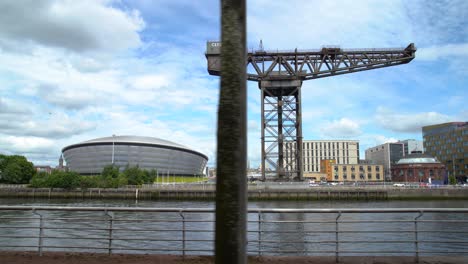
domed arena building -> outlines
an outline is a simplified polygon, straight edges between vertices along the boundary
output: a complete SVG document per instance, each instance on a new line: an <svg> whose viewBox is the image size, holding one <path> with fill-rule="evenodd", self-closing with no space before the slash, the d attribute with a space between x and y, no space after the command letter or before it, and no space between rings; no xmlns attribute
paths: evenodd
<svg viewBox="0 0 468 264"><path fill-rule="evenodd" d="M425 154L418 153L414 153L404 157L394 164L391 169L392 173L392 181L397 182L413 182L435 184L441 185L447 183L447 179L446 174L445 165L440 162L435 158L429 155Z"/></svg>
<svg viewBox="0 0 468 264"><path fill-rule="evenodd" d="M158 138L135 136L113 136L94 139L71 145L63 148L62 153L64 159L70 171L74 171L84 175L93 175L100 174L105 166L113 164L123 170L127 165L132 166L139 166L140 169L150 170L155 169L161 174L180 175L201 175L208 160L207 156L201 153L179 144Z"/></svg>

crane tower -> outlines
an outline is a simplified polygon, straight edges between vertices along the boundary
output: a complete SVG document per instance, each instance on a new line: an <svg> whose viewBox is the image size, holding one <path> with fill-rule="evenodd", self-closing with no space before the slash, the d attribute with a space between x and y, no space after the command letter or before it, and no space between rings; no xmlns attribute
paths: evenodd
<svg viewBox="0 0 468 264"><path fill-rule="evenodd" d="M261 132L262 156L262 180L270 179L279 180L303 180L303 158L301 103L301 88L303 81L380 68L409 63L415 56L416 49L413 43L404 48L370 49L342 49L338 47L326 47L316 50L272 51L258 50L247 53L247 80L256 81L261 91L261 120L262 128ZM205 55L207 59L209 75L221 75L221 42L208 41ZM270 170L266 172L266 164Z"/></svg>

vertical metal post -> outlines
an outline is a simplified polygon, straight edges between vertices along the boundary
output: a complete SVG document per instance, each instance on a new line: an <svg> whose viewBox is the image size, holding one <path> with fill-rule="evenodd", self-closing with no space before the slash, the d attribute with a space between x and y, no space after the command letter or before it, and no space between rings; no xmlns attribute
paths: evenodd
<svg viewBox="0 0 468 264"><path fill-rule="evenodd" d="M262 220L261 216L262 216L261 212L258 212L258 256L262 255L261 254L261 248L262 232Z"/></svg>
<svg viewBox="0 0 468 264"><path fill-rule="evenodd" d="M215 252L215 264L242 264L247 263L246 248L247 242L246 231L247 195L246 188L247 184L246 169L247 160L246 91L246 0L221 0L221 28L222 41L221 52L221 81L220 98L218 112L217 151L216 213Z"/></svg>
<svg viewBox="0 0 468 264"><path fill-rule="evenodd" d="M285 178L286 169L284 167L284 150L283 148L284 144L283 123L283 105L284 105L282 93L277 97L277 116L278 120L277 122L278 130L277 128L278 136L278 146L277 177L281 180Z"/></svg>
<svg viewBox="0 0 468 264"><path fill-rule="evenodd" d="M108 240L108 254L111 255L112 253L112 249L113 231L113 224L114 216L112 212L107 212L106 210L106 215L110 217L109 219L109 223Z"/></svg>
<svg viewBox="0 0 468 264"><path fill-rule="evenodd" d="M182 252L183 258L185 258L186 252L186 228L185 217L182 211L180 211L179 214L181 216L182 220Z"/></svg>
<svg viewBox="0 0 468 264"><path fill-rule="evenodd" d="M297 87L297 92L295 96L296 104L296 130L297 150L298 152L296 157L297 163L296 161L297 167L297 180L302 181L303 179L303 145L302 140L303 142L302 131L302 117L301 110L302 112L301 105L301 86Z"/></svg>
<svg viewBox="0 0 468 264"><path fill-rule="evenodd" d="M264 182L266 179L265 166L266 164L265 159L265 114L264 110L265 108L264 103L265 98L264 89L262 86L261 89L261 137L261 180Z"/></svg>
<svg viewBox="0 0 468 264"><path fill-rule="evenodd" d="M43 254L43 249L42 251L43 245L43 239L44 231L43 217L42 215L38 213L33 209L33 214L39 216L39 231L38 246L38 250L39 256L42 256Z"/></svg>
<svg viewBox="0 0 468 264"><path fill-rule="evenodd" d="M414 219L414 224L415 230L414 228L415 242L415 251L416 263L419 263L419 246L418 229L418 222L419 218L423 216L423 211L420 211L418 216Z"/></svg>
<svg viewBox="0 0 468 264"><path fill-rule="evenodd" d="M335 220L335 244L336 242L335 255L336 263L339 263L339 225L338 221L341 216L342 213L340 212L339 211L338 215Z"/></svg>

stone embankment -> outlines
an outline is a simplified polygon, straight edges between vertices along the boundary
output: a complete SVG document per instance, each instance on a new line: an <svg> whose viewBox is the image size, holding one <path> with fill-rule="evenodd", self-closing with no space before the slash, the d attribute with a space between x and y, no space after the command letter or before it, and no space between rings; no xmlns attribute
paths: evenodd
<svg viewBox="0 0 468 264"><path fill-rule="evenodd" d="M249 200L387 200L410 199L468 199L468 188L453 188L449 187L431 188L401 188L390 186L368 186L364 187L348 186L321 186L304 188L295 186L268 186L249 186L248 194ZM0 197L23 198L74 199L124 199L147 200L169 199L178 200L214 200L215 196L214 185L191 185L179 186L175 185L173 186L162 186L147 188L97 189L98 188L86 189L66 190L62 189L42 188L38 189L23 187L0 187Z"/></svg>

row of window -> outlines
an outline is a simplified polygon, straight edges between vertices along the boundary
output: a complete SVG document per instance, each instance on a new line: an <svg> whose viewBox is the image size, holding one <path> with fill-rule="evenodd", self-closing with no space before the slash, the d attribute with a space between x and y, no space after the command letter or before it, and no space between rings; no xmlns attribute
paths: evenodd
<svg viewBox="0 0 468 264"><path fill-rule="evenodd" d="M359 166L359 171L362 172L364 171L364 166ZM380 167L379 166L375 166L375 170L378 172L380 171ZM345 166L341 167L344 169L341 169L345 172L347 171L347 167ZM372 166L367 166L367 170L370 171L372 170ZM354 172L356 169L353 165L350 170ZM334 170L337 171L339 166L334 166Z"/></svg>
<svg viewBox="0 0 468 264"><path fill-rule="evenodd" d="M360 180L365 180L365 176L362 174L360 174L359 177ZM370 174L368 174L367 177L368 180L372 180L372 175ZM356 177L355 175L351 175L350 179L355 181ZM334 177L335 180L339 180L339 175L335 174ZM376 174L376 179L379 180L380 180L380 174ZM346 180L348 179L347 175L343 175L343 179Z"/></svg>

